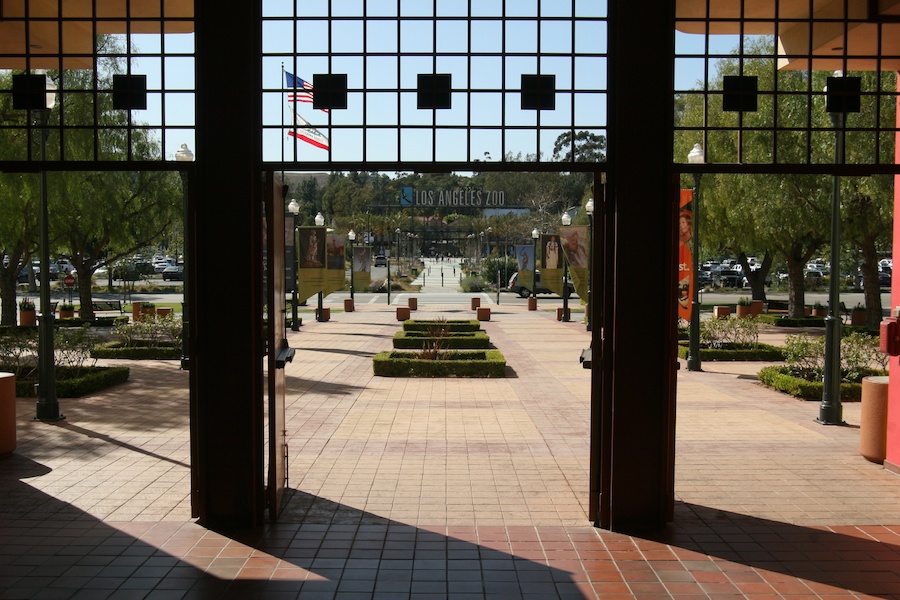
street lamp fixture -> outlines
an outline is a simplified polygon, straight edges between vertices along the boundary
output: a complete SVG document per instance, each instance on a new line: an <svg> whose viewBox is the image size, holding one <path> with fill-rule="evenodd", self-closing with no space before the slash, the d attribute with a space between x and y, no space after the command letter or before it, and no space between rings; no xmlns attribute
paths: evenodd
<svg viewBox="0 0 900 600"><path fill-rule="evenodd" d="M700 346L699 342L700 330L699 274L700 242L699 233L700 211L700 191L701 173L693 172L694 185L692 196L692 270L694 281L692 288L691 310L689 340L689 349L687 361L687 371L701 371ZM689 153L687 159L689 164L698 165L705 164L705 155L702 147L698 142Z"/></svg>
<svg viewBox="0 0 900 600"><path fill-rule="evenodd" d="M36 405L36 420L45 421L58 421L66 418L59 412L59 403L56 392L54 336L54 324L55 314L51 307L50 289L49 224L48 191L47 171L42 169L40 175L40 306L39 333L39 374L38 397ZM45 163L47 159L48 122L50 114L56 103L56 85L46 75L46 71L36 71L37 75L43 73L45 77L45 108L38 109L41 127L40 146L41 162Z"/></svg>
<svg viewBox="0 0 900 600"><path fill-rule="evenodd" d="M353 249L354 243L356 239L356 232L352 229L348 232L347 236L350 243L350 258L351 256L350 265L350 297L351 301L354 300L354 256Z"/></svg>
<svg viewBox="0 0 900 600"><path fill-rule="evenodd" d="M836 173L833 177L831 216L831 275L829 285L828 313L825 322L825 354L823 380L823 395L816 421L824 425L845 425L842 416L842 404L840 396L841 371L840 367L841 321L837 316L840 302L839 292L840 246L840 178ZM834 165L843 163L845 133L844 130L847 108L842 106L843 110L828 110L835 134ZM834 71L834 78L843 77L842 71Z"/></svg>
<svg viewBox="0 0 900 600"><path fill-rule="evenodd" d="M568 291L567 287L568 277L568 272L567 268L568 262L563 252L563 261L564 271L562 280L563 312L561 320L563 322L569 322L570 320L568 301ZM561 217L561 222L563 226L571 226L572 218L567 209Z"/></svg>
<svg viewBox="0 0 900 600"><path fill-rule="evenodd" d="M590 198L585 205L585 210L587 214L589 222L588 235L588 266L587 289L586 318L586 331L592 331L591 314L592 290L593 272L592 264L593 244L593 224L594 202L593 198Z"/></svg>
<svg viewBox="0 0 900 600"><path fill-rule="evenodd" d="M180 364L181 370L189 370L189 325L187 307L188 309L188 270L189 266L188 245L188 195L188 175L186 171L180 171L182 183L183 201L184 250L183 255L184 268L182 272L182 354ZM193 162L195 156L184 142L175 153L175 162Z"/></svg>
<svg viewBox="0 0 900 600"><path fill-rule="evenodd" d="M287 209L294 219L293 228L294 252L292 270L293 275L292 290L292 315L291 331L299 331L299 321L298 306L299 302L298 277L298 268L299 264L298 255L299 249L298 230L296 220L299 213L300 206L296 199L292 199L289 203Z"/></svg>
<svg viewBox="0 0 900 600"><path fill-rule="evenodd" d="M533 252L532 267L533 275L532 284L531 297L536 299L537 266L537 242L540 237L540 231L536 228L534 228L531 233L533 244Z"/></svg>
<svg viewBox="0 0 900 600"><path fill-rule="evenodd" d="M317 321L321 322L325 322L324 315L324 308L323 303L324 299L322 290L317 295ZM325 223L325 218L319 210L314 218L314 222L317 227L322 227Z"/></svg>

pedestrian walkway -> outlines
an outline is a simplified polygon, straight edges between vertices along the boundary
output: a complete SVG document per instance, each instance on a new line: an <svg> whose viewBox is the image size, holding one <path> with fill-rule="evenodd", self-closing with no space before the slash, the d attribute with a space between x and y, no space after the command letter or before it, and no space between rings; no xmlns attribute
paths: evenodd
<svg viewBox="0 0 900 600"><path fill-rule="evenodd" d="M530 312L519 306L492 306L491 320L482 324L509 362L509 376L503 380L375 378L370 357L387 348L400 325L392 308L359 304L355 313L333 311L329 322L305 320L300 332L287 332L298 354L286 370L290 487L282 520L257 531L215 532L199 526L190 518L187 377L172 361L134 361L130 383L86 398L60 401L67 420L57 424L33 423L34 400L18 400L19 450L0 462L0 598L543 598L900 597L900 480L858 454L859 404L844 403L845 428L816 425L818 402L797 401L759 386L748 363L704 363L704 372L678 371L676 519L664 532L641 538L592 528L586 516L590 373L577 360L590 338L581 322L558 323L553 310ZM468 306L420 303L414 317L471 318Z"/></svg>

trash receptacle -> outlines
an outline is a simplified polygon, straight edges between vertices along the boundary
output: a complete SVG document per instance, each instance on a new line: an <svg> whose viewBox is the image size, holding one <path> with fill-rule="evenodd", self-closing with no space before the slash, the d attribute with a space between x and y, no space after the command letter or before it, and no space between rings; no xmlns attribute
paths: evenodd
<svg viewBox="0 0 900 600"><path fill-rule="evenodd" d="M870 376L863 378L862 385L860 416L860 428L859 443L861 455L873 462L883 465L886 455L886 448L889 376Z"/></svg>
<svg viewBox="0 0 900 600"><path fill-rule="evenodd" d="M11 373L0 373L0 457L12 453L16 447L16 397L15 376Z"/></svg>

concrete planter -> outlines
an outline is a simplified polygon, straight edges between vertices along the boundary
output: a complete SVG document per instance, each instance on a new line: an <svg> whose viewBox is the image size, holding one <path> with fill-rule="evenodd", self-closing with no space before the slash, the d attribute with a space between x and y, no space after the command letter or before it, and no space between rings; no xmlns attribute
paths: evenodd
<svg viewBox="0 0 900 600"><path fill-rule="evenodd" d="M735 313L737 317L742 318L749 318L751 315L751 305L745 305L737 304Z"/></svg>
<svg viewBox="0 0 900 600"><path fill-rule="evenodd" d="M852 310L851 313L850 326L865 326L867 323L867 312L864 310Z"/></svg>
<svg viewBox="0 0 900 600"><path fill-rule="evenodd" d="M19 326L32 326L36 325L36 310L19 310Z"/></svg>
<svg viewBox="0 0 900 600"><path fill-rule="evenodd" d="M727 318L731 314L731 310L729 306L714 306L713 311L714 317L719 319Z"/></svg>

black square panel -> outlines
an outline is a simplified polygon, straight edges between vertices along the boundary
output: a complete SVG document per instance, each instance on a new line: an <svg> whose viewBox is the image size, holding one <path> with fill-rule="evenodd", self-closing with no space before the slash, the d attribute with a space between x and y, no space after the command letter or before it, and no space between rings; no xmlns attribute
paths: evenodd
<svg viewBox="0 0 900 600"><path fill-rule="evenodd" d="M861 111L861 81L859 77L827 77L826 102L826 112L831 113L856 113Z"/></svg>
<svg viewBox="0 0 900 600"><path fill-rule="evenodd" d="M147 90L146 75L113 75L113 108L123 110L145 110L147 107Z"/></svg>
<svg viewBox="0 0 900 600"><path fill-rule="evenodd" d="M347 74L313 74L313 107L317 109L327 110L334 109L346 109L348 100L347 87Z"/></svg>
<svg viewBox="0 0 900 600"><path fill-rule="evenodd" d="M555 75L527 75L523 74L521 77L521 106L522 110L554 110L556 90L555 85Z"/></svg>
<svg viewBox="0 0 900 600"><path fill-rule="evenodd" d="M758 101L758 78L755 76L724 76L723 81L723 111L730 112L753 112L757 111Z"/></svg>
<svg viewBox="0 0 900 600"><path fill-rule="evenodd" d="M12 79L13 107L16 110L33 110L46 109L46 95L47 91L46 87L47 79L44 74L13 74Z"/></svg>
<svg viewBox="0 0 900 600"><path fill-rule="evenodd" d="M451 109L451 74L419 74L417 81L417 109Z"/></svg>

